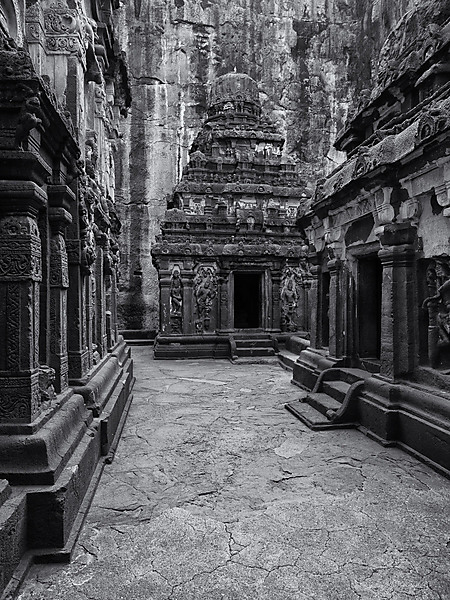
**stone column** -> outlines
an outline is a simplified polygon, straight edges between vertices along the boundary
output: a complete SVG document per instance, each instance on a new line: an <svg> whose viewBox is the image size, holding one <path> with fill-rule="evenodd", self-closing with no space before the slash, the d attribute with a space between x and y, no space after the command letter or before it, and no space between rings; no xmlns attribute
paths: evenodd
<svg viewBox="0 0 450 600"><path fill-rule="evenodd" d="M195 325L194 310L196 309L194 305L195 301L193 291L193 272L188 273L182 273L183 287L183 323L182 330L184 334L192 334L196 333Z"/></svg>
<svg viewBox="0 0 450 600"><path fill-rule="evenodd" d="M407 223L384 225L378 233L382 247L378 254L383 267L382 284L381 350L381 365L380 374L392 380L399 376L412 372L418 364L418 318L416 280L416 255L414 245L417 232L416 228Z"/></svg>
<svg viewBox="0 0 450 600"><path fill-rule="evenodd" d="M170 298L171 276L170 271L161 269L159 273L160 301L160 329L161 333L166 334L171 333L170 322Z"/></svg>
<svg viewBox="0 0 450 600"><path fill-rule="evenodd" d="M312 348L320 348L321 344L320 335L320 312L319 289L319 278L321 271L320 266L312 264L310 271L309 306L311 307L310 318L310 344Z"/></svg>
<svg viewBox="0 0 450 600"><path fill-rule="evenodd" d="M95 297L95 307L94 305L96 330L94 335L100 356L104 356L107 346L106 319L106 292L104 266L105 260L108 250L108 240L107 235L103 234L97 237L97 257L95 265L96 292Z"/></svg>
<svg viewBox="0 0 450 600"><path fill-rule="evenodd" d="M73 384L78 384L82 383L89 369L89 356L87 344L86 322L84 298L84 281L86 278L81 269L82 243L81 239L67 239L66 244L68 255L68 259L70 288L68 292L67 307L68 322L70 322L70 333L68 340L69 378Z"/></svg>
<svg viewBox="0 0 450 600"><path fill-rule="evenodd" d="M59 393L68 386L68 371L67 332L67 291L69 287L68 259L63 232L65 228L71 221L71 215L64 207L50 206L49 211L49 219L51 231L50 252L50 365L55 371L55 390Z"/></svg>
<svg viewBox="0 0 450 600"><path fill-rule="evenodd" d="M0 181L0 307L0 330L3 338L0 347L0 424L31 423L42 411L42 404L39 386L39 286L42 278L41 251L41 244L37 221L38 210L46 204L46 196L40 187L29 181Z"/></svg>
<svg viewBox="0 0 450 600"><path fill-rule="evenodd" d="M226 272L219 275L218 282L219 306L219 330L223 332L229 331L229 313L230 309L229 302L229 274L230 273Z"/></svg>
<svg viewBox="0 0 450 600"><path fill-rule="evenodd" d="M271 314L271 324L269 325L269 329L277 332L281 330L281 310L280 301L281 273L278 271L277 273L272 275L272 291ZM268 303L268 309L270 312L270 303Z"/></svg>
<svg viewBox="0 0 450 600"><path fill-rule="evenodd" d="M299 310L300 324L302 331L310 331L310 306L309 301L311 285L311 278L309 277L303 279L303 282L301 288L302 291Z"/></svg>
<svg viewBox="0 0 450 600"><path fill-rule="evenodd" d="M343 325L342 302L341 277L342 269L341 260L334 258L328 262L327 265L330 275L329 304L329 353L331 357L340 358L343 353Z"/></svg>

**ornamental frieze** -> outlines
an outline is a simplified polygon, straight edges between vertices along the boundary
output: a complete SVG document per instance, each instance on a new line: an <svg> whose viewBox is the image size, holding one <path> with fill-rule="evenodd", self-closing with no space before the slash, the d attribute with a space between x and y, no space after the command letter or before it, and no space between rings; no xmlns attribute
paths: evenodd
<svg viewBox="0 0 450 600"><path fill-rule="evenodd" d="M424 141L445 130L450 127L450 103L424 112L421 116L417 126L417 132L415 138L416 147Z"/></svg>
<svg viewBox="0 0 450 600"><path fill-rule="evenodd" d="M14 377L3 377L0 383L0 395L1 399L0 406L0 421L13 423L27 421L31 418L39 413L41 409L41 398L38 380L38 374L36 373L29 379Z"/></svg>
<svg viewBox="0 0 450 600"><path fill-rule="evenodd" d="M25 240L6 240L0 238L0 278L4 280L16 280L31 279L36 281L40 281L42 276L40 241L32 238Z"/></svg>
<svg viewBox="0 0 450 600"><path fill-rule="evenodd" d="M30 56L25 51L15 50L0 50L0 78L11 79L37 79L37 78Z"/></svg>
<svg viewBox="0 0 450 600"><path fill-rule="evenodd" d="M57 53L70 54L77 53L81 54L84 49L82 45L83 27L77 10L70 9L62 2L57 2L48 9L44 11L44 28L46 36L46 48L49 53Z"/></svg>

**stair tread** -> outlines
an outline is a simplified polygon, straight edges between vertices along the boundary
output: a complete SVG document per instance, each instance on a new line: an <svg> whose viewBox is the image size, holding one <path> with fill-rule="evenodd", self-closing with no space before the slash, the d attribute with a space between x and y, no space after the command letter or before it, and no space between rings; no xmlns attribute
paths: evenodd
<svg viewBox="0 0 450 600"><path fill-rule="evenodd" d="M296 363L298 356L298 354L293 353L283 348L278 353L278 357L284 366L291 370L292 370L294 366Z"/></svg>
<svg viewBox="0 0 450 600"><path fill-rule="evenodd" d="M325 423L329 423L328 417L326 417L312 406L306 402L301 402L297 401L286 405L308 418L309 421L314 424Z"/></svg>
<svg viewBox="0 0 450 600"><path fill-rule="evenodd" d="M362 379L366 379L372 376L374 374L366 370L355 368L344 368L339 369L342 375L346 376L354 382Z"/></svg>
<svg viewBox="0 0 450 600"><path fill-rule="evenodd" d="M325 390L326 387L331 388L335 390L337 390L345 394L348 390L350 388L350 384L344 381L338 380L334 380L330 381L323 381L322 386Z"/></svg>
<svg viewBox="0 0 450 600"><path fill-rule="evenodd" d="M235 340L236 346L236 347L240 348L241 347L270 347L274 346L272 340L266 340L260 339L262 340Z"/></svg>
<svg viewBox="0 0 450 600"><path fill-rule="evenodd" d="M330 421L321 413L306 402L295 401L285 405L285 409L292 413L296 417L313 430L337 429L340 428L349 428L354 427L354 423L334 423Z"/></svg>
<svg viewBox="0 0 450 600"><path fill-rule="evenodd" d="M314 407L321 406L325 410L337 410L342 407L342 403L330 396L324 393L309 393L307 397L309 403L313 403Z"/></svg>
<svg viewBox="0 0 450 600"><path fill-rule="evenodd" d="M238 356L255 355L265 355L263 356L271 355L275 355L275 352L273 348L261 347L255 347L245 348L239 347L241 348L236 348L236 353Z"/></svg>

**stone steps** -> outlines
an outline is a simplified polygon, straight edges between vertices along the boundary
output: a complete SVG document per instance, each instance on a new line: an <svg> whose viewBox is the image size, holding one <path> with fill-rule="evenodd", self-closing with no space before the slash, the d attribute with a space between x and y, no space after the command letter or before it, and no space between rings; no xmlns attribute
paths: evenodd
<svg viewBox="0 0 450 600"><path fill-rule="evenodd" d="M247 346L236 347L238 357L261 356L274 356L275 354L273 347L267 347L253 346L247 347Z"/></svg>
<svg viewBox="0 0 450 600"><path fill-rule="evenodd" d="M325 393L309 393L306 398L306 402L315 409L323 415L326 416L327 412L330 410L336 411L340 408L342 403L330 396Z"/></svg>
<svg viewBox="0 0 450 600"><path fill-rule="evenodd" d="M336 414L341 411L344 403L352 392L352 384L366 380L372 374L360 369L341 368L333 369L323 373L333 379L319 379L316 391L307 393L303 399L289 403L286 408L310 428L316 430L323 429L355 427L354 418L346 418L341 415L337 419ZM348 414L348 403L343 414Z"/></svg>
<svg viewBox="0 0 450 600"><path fill-rule="evenodd" d="M288 370L292 371L296 362L298 358L298 354L290 351L285 348L281 348L278 354L278 357L280 361L282 367Z"/></svg>
<svg viewBox="0 0 450 600"><path fill-rule="evenodd" d="M270 338L264 339L235 339L236 345L236 349L253 347L258 348L269 348L273 349L273 343Z"/></svg>
<svg viewBox="0 0 450 600"><path fill-rule="evenodd" d="M341 428L349 428L354 427L354 423L347 423L337 424L333 423L326 417L312 406L306 401L295 401L285 405L284 407L312 430L321 430Z"/></svg>

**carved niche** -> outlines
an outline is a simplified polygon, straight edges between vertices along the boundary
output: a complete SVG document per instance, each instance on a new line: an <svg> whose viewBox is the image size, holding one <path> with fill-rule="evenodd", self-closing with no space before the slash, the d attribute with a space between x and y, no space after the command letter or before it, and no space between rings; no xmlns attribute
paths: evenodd
<svg viewBox="0 0 450 600"><path fill-rule="evenodd" d="M195 322L195 326L198 333L202 333L209 330L210 322L210 317L213 301L217 294L217 286L216 265L199 265L196 270L193 283L194 285L193 289L196 304L197 318Z"/></svg>
<svg viewBox="0 0 450 600"><path fill-rule="evenodd" d="M446 354L449 359L450 349L450 256L434 257L430 262L426 272L426 282L429 294L421 306L428 311L428 356L430 363L433 368L439 367L445 359Z"/></svg>
<svg viewBox="0 0 450 600"><path fill-rule="evenodd" d="M183 283L181 278L181 274L179 266L175 265L172 270L170 287L169 306L171 333L182 333L182 320L183 298Z"/></svg>
<svg viewBox="0 0 450 600"><path fill-rule="evenodd" d="M283 270L281 278L280 298L281 306L281 327L282 331L292 332L299 330L298 315L298 308L301 301L301 291L304 286L304 279L305 271L299 266L295 267L291 266L286 266Z"/></svg>

